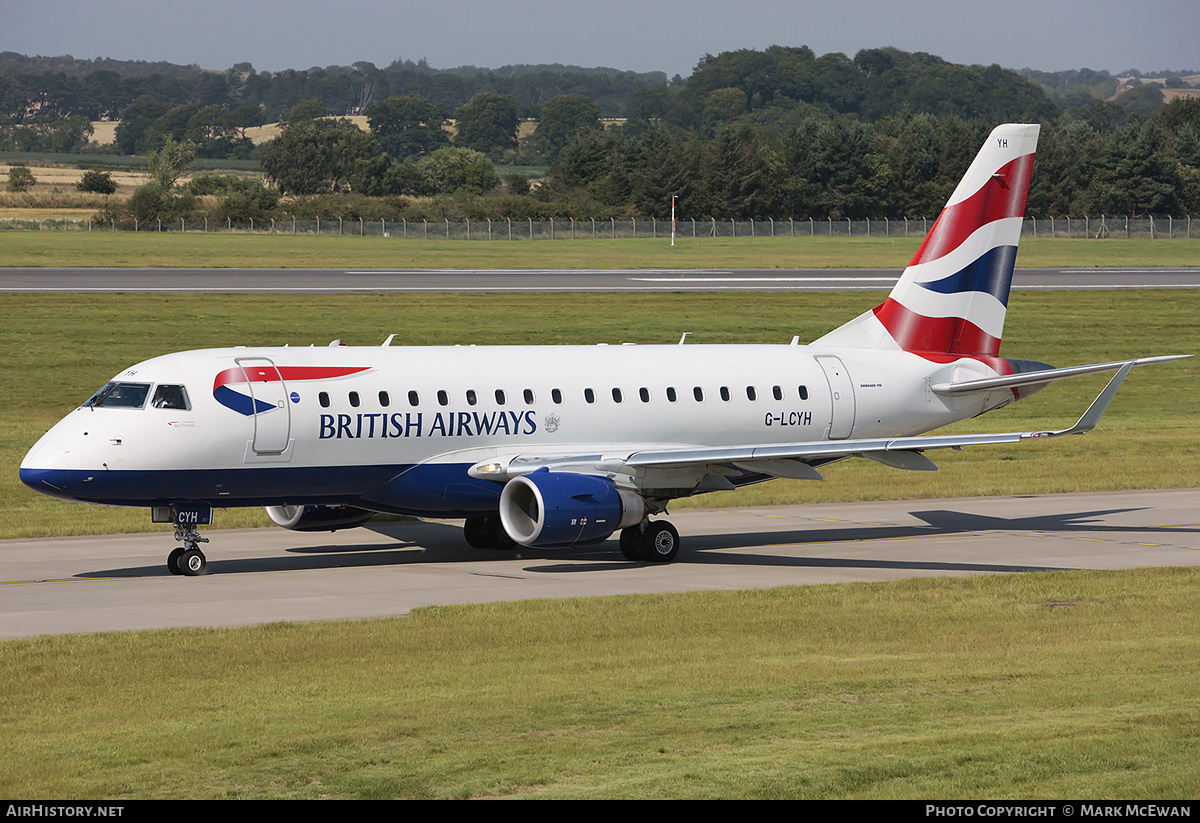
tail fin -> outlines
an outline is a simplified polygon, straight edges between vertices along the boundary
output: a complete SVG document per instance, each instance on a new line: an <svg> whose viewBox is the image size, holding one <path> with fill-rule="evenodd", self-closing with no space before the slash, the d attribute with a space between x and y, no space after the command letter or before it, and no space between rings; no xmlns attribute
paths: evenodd
<svg viewBox="0 0 1200 823"><path fill-rule="evenodd" d="M994 356L998 353L1040 125L1007 124L993 130L910 263L885 302L817 340L814 344L866 348L899 349L920 354L949 354Z"/></svg>

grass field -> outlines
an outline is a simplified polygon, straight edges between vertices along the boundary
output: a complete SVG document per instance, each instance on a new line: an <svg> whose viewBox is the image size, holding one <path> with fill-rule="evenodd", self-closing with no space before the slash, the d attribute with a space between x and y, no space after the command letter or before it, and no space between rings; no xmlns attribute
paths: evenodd
<svg viewBox="0 0 1200 823"><path fill-rule="evenodd" d="M424 608L403 619L38 638L0 643L0 664L5 674L0 795L9 798L733 798L1156 799L1193 797L1200 782L1200 713L1195 675L1200 643L1195 627L1200 573L1195 568L1138 571L1049 573L843 585Z"/></svg>
<svg viewBox="0 0 1200 823"><path fill-rule="evenodd" d="M903 269L919 246L920 238L860 238L784 237L680 239L673 248L666 239L529 240L436 240L343 236L309 236L140 232L0 231L0 249L4 266L34 267L269 268L483 268L506 269L545 268L587 269L648 268L839 268L851 267ZM1093 267L1116 266L1157 267L1200 266L1200 239L1157 240L1029 238L1022 240L1018 265L1025 267Z"/></svg>
<svg viewBox="0 0 1200 823"><path fill-rule="evenodd" d="M1196 568L1123 572L1078 572L426 608L403 619L32 638L2 642L0 797L72 799L191 798L1177 798L1193 796L1200 782ZM51 501L20 487L14 467L38 435L115 373L141 359L174 350L219 345L377 344L395 331L396 344L674 342L687 330L695 343L810 340L879 301L881 294L783 294L326 296L0 295L3 392L0 396L0 536L126 531L150 529L147 514ZM1194 423L1199 367L1194 359L1135 370L1097 431L1083 438L939 455L939 473L899 473L862 460L838 464L823 483L777 482L718 498L721 504L1194 486L1200 476L1200 440ZM1002 353L1065 365L1141 355L1200 352L1200 294L1189 291L1014 293ZM33 243L13 232L0 235L0 248L45 265L118 265L223 265L214 260L268 260L271 237L205 258L215 248L182 236L112 243L97 260L90 238ZM961 425L976 431L1068 426L1104 383L1099 377L1063 382L1013 407ZM362 266L360 240L277 246L291 265ZM611 247L578 243L618 265L652 256L647 246ZM722 260L761 260L762 248L732 243ZM518 244L535 262L571 244ZM221 527L264 522L259 513L218 514ZM456 252L436 246L418 250L431 261ZM1053 255L1085 246L1048 242ZM375 260L396 250L381 240Z"/></svg>

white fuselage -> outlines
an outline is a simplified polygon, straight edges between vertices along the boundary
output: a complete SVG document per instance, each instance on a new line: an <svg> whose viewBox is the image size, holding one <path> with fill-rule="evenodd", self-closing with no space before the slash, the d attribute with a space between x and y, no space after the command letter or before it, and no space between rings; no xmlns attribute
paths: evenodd
<svg viewBox="0 0 1200 823"><path fill-rule="evenodd" d="M121 373L113 381L148 386L146 403L139 407L84 406L70 413L35 445L22 464L22 479L45 493L88 502L141 506L204 504L217 506L331 504L436 516L465 516L492 511L501 486L466 475L471 465L498 458L588 455L623 457L640 450L693 446L729 446L920 434L1010 402L1010 390L948 398L929 390L939 381L989 377L997 374L975 358L940 363L906 352L785 345L597 346L240 348L193 351L152 358ZM159 385L185 387L188 408L155 408L150 401ZM675 479L677 491L694 481Z"/></svg>

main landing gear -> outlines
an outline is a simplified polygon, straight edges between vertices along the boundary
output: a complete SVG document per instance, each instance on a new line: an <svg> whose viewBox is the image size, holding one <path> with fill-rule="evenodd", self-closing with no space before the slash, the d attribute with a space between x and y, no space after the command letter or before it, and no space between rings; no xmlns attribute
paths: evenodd
<svg viewBox="0 0 1200 823"><path fill-rule="evenodd" d="M464 536L470 546L474 548L487 548L502 551L516 549L516 544L504 529L499 517L482 517L468 518L464 525Z"/></svg>
<svg viewBox="0 0 1200 823"><path fill-rule="evenodd" d="M644 561L660 563L668 563L674 560L678 553L680 544L679 534L672 524L664 520L646 521L640 524L623 529L620 533L620 547L624 558L633 561Z"/></svg>
<svg viewBox="0 0 1200 823"><path fill-rule="evenodd" d="M191 524L183 524L176 522L175 527L175 539L185 544L176 548L168 555L167 566L172 575L199 576L205 574L207 565L205 556L199 547L198 543L208 543L208 539L200 535L196 526Z"/></svg>

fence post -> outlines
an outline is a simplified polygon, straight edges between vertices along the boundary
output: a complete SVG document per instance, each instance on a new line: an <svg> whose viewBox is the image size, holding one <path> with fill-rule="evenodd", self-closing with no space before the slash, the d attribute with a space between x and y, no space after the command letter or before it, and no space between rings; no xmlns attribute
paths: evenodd
<svg viewBox="0 0 1200 823"><path fill-rule="evenodd" d="M364 224L364 220L360 215L360 237L366 236L364 234L365 228ZM251 231L253 231L253 222L251 218Z"/></svg>
<svg viewBox="0 0 1200 823"><path fill-rule="evenodd" d="M576 230L576 222L572 216L571 219L571 238L572 240L576 239L575 228Z"/></svg>
<svg viewBox="0 0 1200 823"><path fill-rule="evenodd" d="M449 240L450 238L450 231L448 217L444 218L446 230L446 239Z"/></svg>
<svg viewBox="0 0 1200 823"><path fill-rule="evenodd" d="M511 242L512 238L512 225L511 218L506 218L507 222L508 234L508 238Z"/></svg>
<svg viewBox="0 0 1200 823"><path fill-rule="evenodd" d="M532 241L533 238L533 222L531 217L528 218L529 222L529 236Z"/></svg>
<svg viewBox="0 0 1200 823"><path fill-rule="evenodd" d="M555 237L554 232L554 219L551 215L550 220L550 240L554 240Z"/></svg>
<svg viewBox="0 0 1200 823"><path fill-rule="evenodd" d="M616 237L615 221L615 217L609 217L612 225L612 238L615 239Z"/></svg>
<svg viewBox="0 0 1200 823"><path fill-rule="evenodd" d="M470 223L469 219L465 219L466 236L466 240L470 241Z"/></svg>
<svg viewBox="0 0 1200 823"><path fill-rule="evenodd" d="M488 237L490 241L492 238L492 222L490 218L487 219L488 225Z"/></svg>
<svg viewBox="0 0 1200 823"><path fill-rule="evenodd" d="M320 235L320 217L316 218L316 236Z"/></svg>
<svg viewBox="0 0 1200 823"><path fill-rule="evenodd" d="M870 221L869 217L866 218L866 234L868 238L871 236L870 231Z"/></svg>
<svg viewBox="0 0 1200 823"><path fill-rule="evenodd" d="M596 235L596 231L595 218L591 218L592 230L592 239L595 239Z"/></svg>
<svg viewBox="0 0 1200 823"><path fill-rule="evenodd" d="M633 239L636 239L636 218L632 218L632 235Z"/></svg>
<svg viewBox="0 0 1200 823"><path fill-rule="evenodd" d="M736 238L736 225L735 220L731 217L731 237Z"/></svg>
<svg viewBox="0 0 1200 823"><path fill-rule="evenodd" d="M652 239L657 239L657 225L656 218L652 218Z"/></svg>

